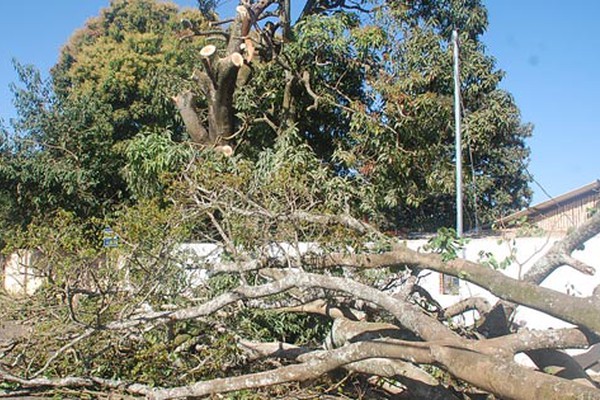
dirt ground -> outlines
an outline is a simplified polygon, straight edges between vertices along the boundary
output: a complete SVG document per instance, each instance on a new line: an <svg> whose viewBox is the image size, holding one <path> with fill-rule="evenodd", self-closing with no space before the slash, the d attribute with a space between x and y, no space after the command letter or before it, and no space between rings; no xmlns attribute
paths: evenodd
<svg viewBox="0 0 600 400"><path fill-rule="evenodd" d="M16 321L0 321L0 343L21 337L25 336L27 333L27 328L22 325Z"/></svg>

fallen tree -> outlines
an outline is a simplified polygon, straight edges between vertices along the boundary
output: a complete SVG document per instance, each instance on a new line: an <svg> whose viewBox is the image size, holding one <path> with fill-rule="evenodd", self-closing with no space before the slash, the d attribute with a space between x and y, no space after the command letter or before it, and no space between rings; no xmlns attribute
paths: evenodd
<svg viewBox="0 0 600 400"><path fill-rule="evenodd" d="M465 65L471 65L464 101L472 134L479 139L473 153L482 169L474 172L489 204L481 206L488 217L524 203L528 193L521 166L528 153L522 141L530 132L522 125L511 97L496 89L501 76L476 39L486 28L485 10L477 1L456 8L450 2L379 3L367 11L361 1L307 1L296 27L290 24L289 1L263 0L241 3L231 21L210 21L193 13L178 15L171 6L158 5L155 21L145 14L154 1L118 1L93 21L66 48L54 79L64 102L83 89L80 106L88 106L87 90L104 90L113 103L106 104L100 124L83 120L71 133L69 119L40 119L48 141L32 142L32 151L44 156L46 146L74 163L41 162L20 180L10 180L14 194L27 193L40 212L29 215L28 226L2 238L8 251L20 248L36 249L42 255L30 269L46 281L33 297L16 300L2 297L1 319L21 321L21 334L0 339L0 397L48 394L100 397L194 398L229 393L235 398L392 398L402 392L421 399L479 399L490 394L504 399L600 399L600 391L582 368L561 349L586 348L597 343L600 326L598 294L575 298L539 285L559 266L570 265L579 273L594 274L593 267L576 260L571 253L600 231L600 212L558 244L520 282L481 264L437 254L408 250L398 238L383 233L387 226L398 227L391 215L412 227L441 226L450 219L453 187L444 159L451 141L447 42L448 26L462 25ZM103 171L108 162L98 162L93 143L76 154L69 150L84 142L79 132L97 132L114 139L129 127L125 176L134 199L94 219L76 195L67 204L56 199L80 193L83 177L57 189L52 185L85 160ZM169 41L174 48L198 47L196 68L168 97L142 91L156 85L138 83L164 75L130 67L92 83L86 72L127 43L124 57L108 63L111 68L130 65L122 60L147 60L166 20L170 22ZM502 300L492 305L474 297L444 310L417 280L424 269L454 276L483 287ZM165 98L172 99L193 144L175 143L163 135L140 133L141 126L155 127L155 112L142 106ZM575 325L566 329L531 331L512 324L512 312L521 304ZM106 139L111 172L100 186L111 201L96 203L95 191L85 194L100 209L113 202L114 178L122 166L110 154L123 146ZM475 307L480 315L472 326L457 325L451 317ZM100 248L98 235L108 224L118 236L109 239L110 247ZM525 353L539 366L535 371L513 362L516 353ZM37 173L57 164L61 167L47 177L47 186L36 186ZM203 253L181 252L182 242L206 243ZM358 22L369 13L374 16L373 26ZM167 50L169 71L178 58ZM119 24L132 28L124 42ZM39 110L37 97L21 95ZM75 106L73 116L88 115ZM76 65L90 55L84 69Z"/></svg>
<svg viewBox="0 0 600 400"><path fill-rule="evenodd" d="M460 259L444 259L443 255L409 250L398 240L349 215L327 213L314 206L315 198L297 198L303 183L292 188L254 187L251 197L239 191L253 179L242 179L233 159L215 159L218 164L236 172L219 170L223 179L235 176L240 186L199 184L208 164L192 166L173 188L173 206L148 219L149 214L158 212L154 205L135 206L121 227L121 249L105 249L102 263L77 249L66 252L66 247L78 234L70 223L53 246L38 242L48 259L37 267L49 280L37 297L8 306L29 317L30 334L3 344L0 373L6 395L39 391L74 390L148 397L156 399L193 398L228 392L269 397L282 384L290 394L296 382L304 382L306 393L352 392L343 383L350 379L383 399L405 390L416 398L476 398L482 392L508 399L565 399L600 398L595 382L561 348L587 348L598 341L600 303L595 294L589 297L569 296L541 286L534 272L543 268L545 277L561 264L552 260L573 260L569 253L600 232L600 212L555 245L520 282L486 266ZM424 290L414 278L424 269L449 274L481 286L502 300L497 305L487 305L479 299L467 299L454 311L421 302ZM572 328L537 331L515 327L506 313L498 331L477 331L488 318L498 318L497 307L513 308L522 304L574 324ZM213 250L202 255L176 252L179 231L186 225L210 237ZM479 318L472 327L452 323L449 315L477 306ZM528 353L540 367L535 371L513 361L516 353ZM205 281L190 283L190 271L205 270ZM593 268L574 261L575 273L593 274ZM317 329L305 337L291 326L297 324L300 331ZM317 319L282 320L313 314ZM295 201L280 204L283 193ZM311 246L299 240L310 236ZM279 173L291 173L284 165ZM344 370L351 378L338 376ZM122 368L133 368L131 375Z"/></svg>

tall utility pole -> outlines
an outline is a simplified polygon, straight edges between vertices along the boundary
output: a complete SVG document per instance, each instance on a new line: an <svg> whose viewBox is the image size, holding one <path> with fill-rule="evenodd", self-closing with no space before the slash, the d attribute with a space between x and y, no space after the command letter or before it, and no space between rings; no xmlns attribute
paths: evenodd
<svg viewBox="0 0 600 400"><path fill-rule="evenodd" d="M456 174L456 232L458 237L462 237L463 233L463 204L462 181L462 163L461 140L461 111L460 88L460 76L459 53L459 46L458 31L453 29L452 35L454 62L454 103L455 125L455 152Z"/></svg>

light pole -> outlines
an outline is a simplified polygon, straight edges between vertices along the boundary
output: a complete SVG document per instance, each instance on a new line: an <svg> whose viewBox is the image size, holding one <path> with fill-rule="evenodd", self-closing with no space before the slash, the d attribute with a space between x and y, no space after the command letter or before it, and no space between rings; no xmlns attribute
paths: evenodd
<svg viewBox="0 0 600 400"><path fill-rule="evenodd" d="M459 52L459 46L458 31L453 29L452 35L454 62L454 103L455 125L455 152L456 174L456 232L458 237L462 237L463 233L463 211L462 174L461 127L461 111L460 88L460 75Z"/></svg>

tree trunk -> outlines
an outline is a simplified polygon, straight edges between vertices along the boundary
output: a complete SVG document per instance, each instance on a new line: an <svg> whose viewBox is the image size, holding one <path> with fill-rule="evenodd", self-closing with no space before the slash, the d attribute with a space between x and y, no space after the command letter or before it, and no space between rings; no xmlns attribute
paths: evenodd
<svg viewBox="0 0 600 400"><path fill-rule="evenodd" d="M237 14L230 27L229 38L224 57L219 57L216 46L206 45L200 52L203 70L196 70L192 76L197 85L198 91L204 95L208 104L207 110L208 114L206 126L203 122L194 106L194 96L192 91L186 91L174 97L175 104L179 111L192 141L207 146L212 146L228 154L232 151L230 142L235 133L235 112L233 101L238 79L238 72L245 62L250 63L254 52L254 46L249 37L250 30L255 23L258 17L273 1L269 0L262 0L253 4L251 8L241 5L236 8ZM246 59L241 55L244 50L246 54Z"/></svg>

